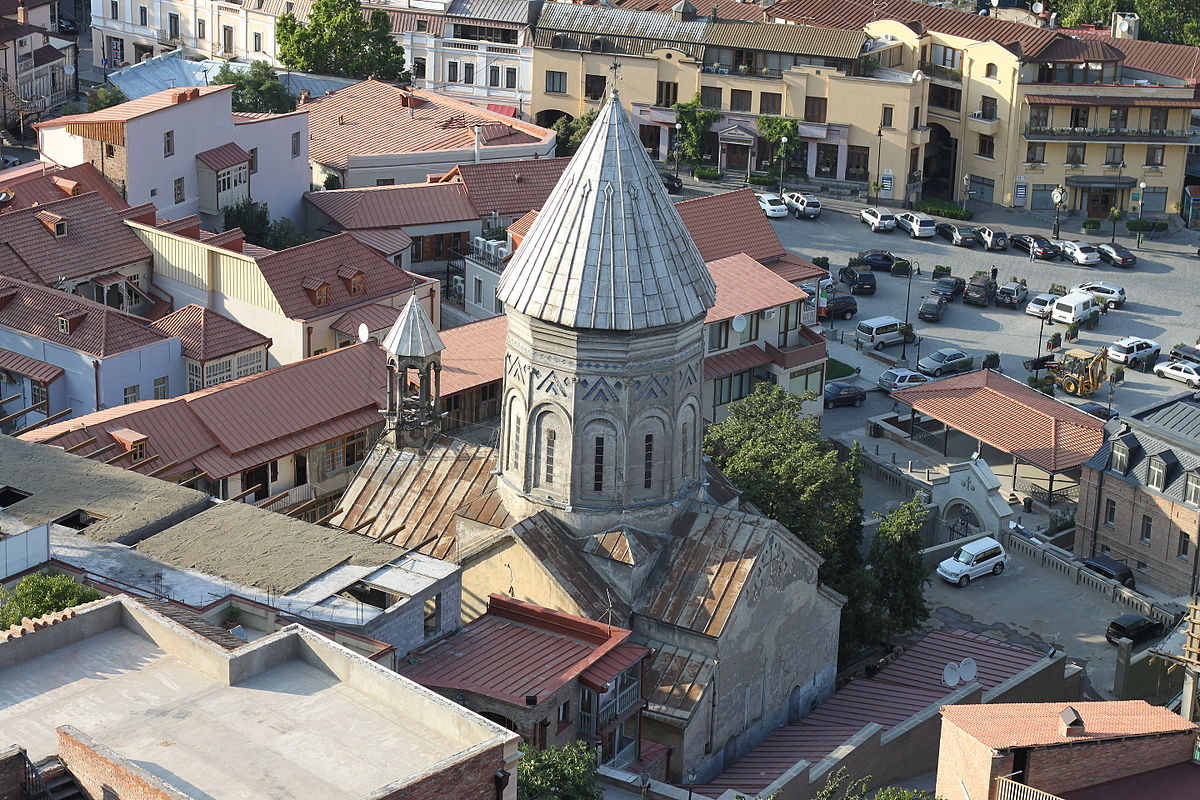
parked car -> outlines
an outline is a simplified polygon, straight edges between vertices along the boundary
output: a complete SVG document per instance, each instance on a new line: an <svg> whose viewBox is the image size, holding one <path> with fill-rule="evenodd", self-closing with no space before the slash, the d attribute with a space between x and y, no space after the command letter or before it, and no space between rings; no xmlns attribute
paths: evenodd
<svg viewBox="0 0 1200 800"><path fill-rule="evenodd" d="M1118 644L1119 640L1123 638L1130 639L1134 644L1154 640L1162 637L1164 633L1163 623L1139 613L1132 612L1119 616L1110 622L1106 631L1105 638L1110 644Z"/></svg>
<svg viewBox="0 0 1200 800"><path fill-rule="evenodd" d="M1014 308L1018 308L1027 301L1028 294L1028 290L1025 285L1020 283L1010 282L998 288L996 293L995 300L998 305L1008 306Z"/></svg>
<svg viewBox="0 0 1200 800"><path fill-rule="evenodd" d="M781 198L777 194L763 193L756 193L755 198L767 217L774 218L781 218L788 216L788 208Z"/></svg>
<svg viewBox="0 0 1200 800"><path fill-rule="evenodd" d="M927 383L931 380L930 377L915 371L901 368L895 368L884 371L877 380L877 385L886 391L893 391Z"/></svg>
<svg viewBox="0 0 1200 800"><path fill-rule="evenodd" d="M1072 291L1088 292L1094 295L1109 308L1118 308L1124 305L1126 298L1125 290L1121 287L1104 281L1092 281L1079 284L1072 288Z"/></svg>
<svg viewBox="0 0 1200 800"><path fill-rule="evenodd" d="M859 258L866 262L866 264L870 270L891 271L893 265L898 261L907 260L899 257L886 250L871 250L859 254Z"/></svg>
<svg viewBox="0 0 1200 800"><path fill-rule="evenodd" d="M1173 361L1185 361L1200 364L1200 348L1181 344L1171 349L1168 354L1168 358Z"/></svg>
<svg viewBox="0 0 1200 800"><path fill-rule="evenodd" d="M871 207L861 210L859 216L860 221L869 226L873 232L886 231L890 231L895 229L897 225L897 221L894 214L890 209L882 207Z"/></svg>
<svg viewBox="0 0 1200 800"><path fill-rule="evenodd" d="M972 579L989 574L998 575L1004 571L1008 557L1001 543L992 537L983 537L961 546L952 557L941 562L936 571L943 579L962 587L966 587Z"/></svg>
<svg viewBox="0 0 1200 800"><path fill-rule="evenodd" d="M925 238L934 236L936 229L936 221L928 215L919 212L905 211L896 215L897 227L909 233L911 238Z"/></svg>
<svg viewBox="0 0 1200 800"><path fill-rule="evenodd" d="M1061 257L1074 263L1082 265L1092 265L1100 262L1100 255L1096 248L1082 241L1063 241L1057 243Z"/></svg>
<svg viewBox="0 0 1200 800"><path fill-rule="evenodd" d="M1048 318L1052 312L1054 304L1061 296L1047 293L1042 293L1032 297L1029 301L1025 308L1025 313L1034 316L1041 318Z"/></svg>
<svg viewBox="0 0 1200 800"><path fill-rule="evenodd" d="M1186 361L1167 361L1154 366L1153 370L1154 374L1161 378L1167 378L1185 383L1191 390L1200 384L1200 364Z"/></svg>
<svg viewBox="0 0 1200 800"><path fill-rule="evenodd" d="M984 247L988 250L1007 250L1009 247L1009 241L1007 233L1003 229L990 225L985 225L975 229L976 236Z"/></svg>
<svg viewBox="0 0 1200 800"><path fill-rule="evenodd" d="M1096 246L1101 260L1113 266L1126 267L1130 267L1137 263L1137 257L1130 251L1123 246L1113 243L1104 243Z"/></svg>
<svg viewBox="0 0 1200 800"><path fill-rule="evenodd" d="M876 278L873 273L848 266L839 270L839 280L847 286L852 294L874 294L877 286Z"/></svg>
<svg viewBox="0 0 1200 800"><path fill-rule="evenodd" d="M1102 554L1089 558L1080 559L1084 566L1108 579L1114 580L1126 587L1131 589L1135 588L1135 579L1132 569L1127 565Z"/></svg>
<svg viewBox="0 0 1200 800"><path fill-rule="evenodd" d="M815 195L796 191L782 193L782 199L786 205L797 219L804 218L816 218L820 216L822 209L820 200Z"/></svg>
<svg viewBox="0 0 1200 800"><path fill-rule="evenodd" d="M919 307L917 315L919 319L932 322L940 322L943 317L945 309L948 304L948 300L944 297L940 295L930 295L923 298Z"/></svg>
<svg viewBox="0 0 1200 800"><path fill-rule="evenodd" d="M1158 342L1140 337L1128 336L1115 340L1108 348L1108 359L1116 363L1128 364L1136 358L1139 363L1152 365L1156 363L1161 353L1161 347Z"/></svg>
<svg viewBox="0 0 1200 800"><path fill-rule="evenodd" d="M952 301L965 290L966 280L960 277L945 277L936 281L931 289L931 293L945 297Z"/></svg>
<svg viewBox="0 0 1200 800"><path fill-rule="evenodd" d="M863 389L853 384L836 381L830 381L825 384L823 393L824 397L824 407L828 409L837 406L848 406L861 407L865 401L867 395Z"/></svg>
<svg viewBox="0 0 1200 800"><path fill-rule="evenodd" d="M1010 237L1010 243L1014 248L1022 250L1028 253L1032 249L1036 258L1051 259L1059 257L1059 249L1045 237L1037 234L1023 234L1014 235Z"/></svg>
<svg viewBox="0 0 1200 800"><path fill-rule="evenodd" d="M916 339L915 333L905 327L905 323L893 316L881 316L862 321L858 325L855 330L856 341L862 346L870 347L875 350L882 350L885 345L903 342L912 342Z"/></svg>
<svg viewBox="0 0 1200 800"><path fill-rule="evenodd" d="M660 172L659 175L664 187L668 193L674 194L680 192L683 186L682 180L674 174L666 172Z"/></svg>
<svg viewBox="0 0 1200 800"><path fill-rule="evenodd" d="M953 245L971 247L979 242L973 228L950 222L938 222L935 229L938 235L947 240Z"/></svg>
<svg viewBox="0 0 1200 800"><path fill-rule="evenodd" d="M857 314L858 308L856 299L852 295L838 294L827 297L825 309L818 311L818 318L833 318L849 320Z"/></svg>
<svg viewBox="0 0 1200 800"><path fill-rule="evenodd" d="M933 377L939 377L945 373L968 371L974 367L974 358L966 353L956 348L942 348L921 359L917 363L917 370Z"/></svg>
<svg viewBox="0 0 1200 800"><path fill-rule="evenodd" d="M0 169L6 169L18 166L21 164L20 158L16 156L6 155L0 154Z"/></svg>
<svg viewBox="0 0 1200 800"><path fill-rule="evenodd" d="M1051 321L1069 325L1082 323L1090 318L1092 314L1098 312L1100 308L1100 302L1094 294L1081 291L1072 291L1065 295L1055 299L1050 317Z"/></svg>
<svg viewBox="0 0 1200 800"><path fill-rule="evenodd" d="M60 11L58 23L58 29L60 33L71 35L75 35L79 33L79 26L75 21L62 16Z"/></svg>
<svg viewBox="0 0 1200 800"><path fill-rule="evenodd" d="M1119 413L1100 403L1089 401L1077 405L1076 408L1095 417L1107 421L1119 417Z"/></svg>
<svg viewBox="0 0 1200 800"><path fill-rule="evenodd" d="M996 294L997 286L996 282L985 274L973 277L968 283L964 290L963 297L963 302L967 304L986 306L990 305Z"/></svg>

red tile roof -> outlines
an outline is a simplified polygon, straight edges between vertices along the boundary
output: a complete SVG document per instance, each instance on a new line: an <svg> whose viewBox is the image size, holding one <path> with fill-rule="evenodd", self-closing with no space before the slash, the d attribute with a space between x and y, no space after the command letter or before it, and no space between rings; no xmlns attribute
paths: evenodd
<svg viewBox="0 0 1200 800"><path fill-rule="evenodd" d="M511 235L518 238L522 238L527 235L533 223L536 219L539 211L531 210L513 223L507 228L507 232Z"/></svg>
<svg viewBox="0 0 1200 800"><path fill-rule="evenodd" d="M483 126L482 148L547 142L555 135L552 131L429 92L403 89L371 79L314 99L303 107L309 113L310 157L315 162L337 168L347 168L349 156L395 154L449 150L469 150L475 146L474 126Z"/></svg>
<svg viewBox="0 0 1200 800"><path fill-rule="evenodd" d="M1188 45L1170 44L1137 39L1114 39L1107 28L1103 33L1083 30L1076 32L1080 35L1104 39L1124 54L1124 67L1185 80L1194 87L1200 79L1200 48Z"/></svg>
<svg viewBox="0 0 1200 800"><path fill-rule="evenodd" d="M20 437L30 441L53 441L56 446L69 447L96 436L96 443L77 452L84 457L112 442L111 431L126 427L148 436L146 454L160 457L145 464L146 473L176 463L162 478L167 479L201 469L217 480L378 424L385 401L385 353L377 346L361 343L168 400L148 400L112 408L42 428ZM125 460L117 464L136 470L141 468Z"/></svg>
<svg viewBox="0 0 1200 800"><path fill-rule="evenodd" d="M443 397L502 379L507 325L507 319L503 314L473 323L443 330L439 334L443 342L441 381Z"/></svg>
<svg viewBox="0 0 1200 800"><path fill-rule="evenodd" d="M0 325L57 344L97 357L104 358L166 340L170 337L152 328L147 320L86 299L82 297L30 283L0 276L0 290L12 287L16 290L12 298L0 308ZM78 320L69 334L60 332L59 316Z"/></svg>
<svg viewBox="0 0 1200 800"><path fill-rule="evenodd" d="M44 384L50 384L64 373L64 369L6 349L0 349L0 371L10 372Z"/></svg>
<svg viewBox="0 0 1200 800"><path fill-rule="evenodd" d="M1103 421L1004 375L985 369L946 378L920 386L892 392L894 398L935 419L1042 469L1058 472L1076 467L1093 456L1103 443Z"/></svg>
<svg viewBox="0 0 1200 800"><path fill-rule="evenodd" d="M0 230L0 274L54 286L60 278L71 279L110 272L121 267L151 259L151 252L124 222L131 210L120 211L112 208L101 194L93 192L76 197L71 197L4 214ZM54 213L67 221L66 234L58 238L37 216L46 212Z"/></svg>
<svg viewBox="0 0 1200 800"><path fill-rule="evenodd" d="M188 358L203 362L224 357L256 347L271 347L272 340L223 315L195 304L190 304L154 322L151 326L169 336L178 336L181 340L183 355Z"/></svg>
<svg viewBox="0 0 1200 800"><path fill-rule="evenodd" d="M952 724L994 751L1020 747L1043 747L1109 739L1126 738L1197 730L1198 726L1166 708L1152 705L1142 700L1123 701L1022 703L948 706L942 709L943 720ZM1070 706L1083 721L1083 732L1068 736L1060 733L1061 713Z"/></svg>
<svg viewBox="0 0 1200 800"><path fill-rule="evenodd" d="M706 314L705 323L711 323L726 320L740 314L747 314L806 299L807 294L746 254L739 254L711 261L706 264L717 286L716 303Z"/></svg>
<svg viewBox="0 0 1200 800"><path fill-rule="evenodd" d="M230 142L223 145L196 154L196 158L211 169L218 172L242 164L250 163L251 155L234 142Z"/></svg>
<svg viewBox="0 0 1200 800"><path fill-rule="evenodd" d="M494 211L501 215L523 214L532 209L540 209L570 160L569 157L512 161L484 161L459 165L442 177L441 182L461 181L466 186L470 200L480 218Z"/></svg>
<svg viewBox="0 0 1200 800"><path fill-rule="evenodd" d="M626 669L649 653L644 647L625 643L631 631L545 608L493 593L485 614L442 641L417 651L405 666L398 670L402 675L425 686L469 691L525 708L529 695L544 701L570 681L578 679L593 690L601 691L622 669L612 670L621 663Z"/></svg>
<svg viewBox="0 0 1200 800"><path fill-rule="evenodd" d="M233 85L209 85L209 86L166 89L146 96L97 111L59 117L43 122L35 124L35 127L58 127L69 124L112 122L124 122L177 105L176 96L184 96L194 92L198 98L233 89Z"/></svg>
<svg viewBox="0 0 1200 800"><path fill-rule="evenodd" d="M400 314L402 309L374 303L355 308L338 318L330 327L334 330L357 339L359 325L364 323L369 331L376 331L384 329L390 329ZM445 393L443 383L443 395Z"/></svg>
<svg viewBox="0 0 1200 800"><path fill-rule="evenodd" d="M770 355L756 344L750 344L732 351L720 354L707 356L704 360L704 377L706 381L716 379L731 374L756 368L771 363L772 359Z"/></svg>
<svg viewBox="0 0 1200 800"><path fill-rule="evenodd" d="M330 218L343 229L397 228L408 226L479 219L480 214L469 198L466 186L461 183L432 184L420 183L367 188L312 192L305 195L306 200Z"/></svg>
<svg viewBox="0 0 1200 800"><path fill-rule="evenodd" d="M430 280L398 268L373 249L348 234L340 234L256 258L259 269L285 315L294 319L316 319L380 298L394 297L413 290ZM337 277L337 270L345 264L361 270L365 278L365 295L351 295L346 282ZM304 285L305 281L327 283L329 300L326 306L316 306Z"/></svg>
<svg viewBox="0 0 1200 800"><path fill-rule="evenodd" d="M7 191L13 195L11 200L0 208L0 214L24 209L36 204L40 205L91 192L97 192L112 209L120 210L128 208L128 204L96 168L90 162L63 169L55 169L50 165L45 165L46 171L28 174L6 180L0 179L0 191Z"/></svg>
<svg viewBox="0 0 1200 800"><path fill-rule="evenodd" d="M931 632L871 678L853 680L797 723L783 726L705 786L695 786L697 793L715 798L728 788L753 797L801 759L817 764L871 721L883 726L884 734L954 691L941 683L942 669L947 662L972 657L978 664L977 682L987 691L1043 660L1043 655L978 634L957 630ZM952 708L990 709L990 705L944 706L943 713Z"/></svg>
<svg viewBox="0 0 1200 800"><path fill-rule="evenodd" d="M758 204L753 190L748 188L679 202L675 206L703 258L708 262L744 252L757 261L768 263L784 254L785 250L771 224Z"/></svg>
<svg viewBox="0 0 1200 800"><path fill-rule="evenodd" d="M828 276L829 270L822 268L807 260L790 253L786 253L780 258L770 263L769 268L777 275L790 283L799 284L808 282Z"/></svg>

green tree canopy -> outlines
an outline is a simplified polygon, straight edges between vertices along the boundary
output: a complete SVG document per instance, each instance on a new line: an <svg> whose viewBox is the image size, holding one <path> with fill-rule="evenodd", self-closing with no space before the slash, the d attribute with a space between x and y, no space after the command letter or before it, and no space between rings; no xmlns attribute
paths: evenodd
<svg viewBox="0 0 1200 800"><path fill-rule="evenodd" d="M100 592L79 584L66 575L44 572L29 575L21 579L11 592L0 586L0 629L20 624L23 618L36 618L101 598Z"/></svg>
<svg viewBox="0 0 1200 800"><path fill-rule="evenodd" d="M241 228L246 242L273 250L283 250L309 241L308 237L296 229L290 219L286 218L271 219L268 204L247 199L223 210L225 231L234 228Z"/></svg>
<svg viewBox="0 0 1200 800"><path fill-rule="evenodd" d="M920 532L928 516L922 496L916 495L909 501L891 510L881 521L872 542L869 558L871 573L872 596L876 620L887 642L893 635L913 629L929 618L929 609L923 591L930 580L929 571L922 563Z"/></svg>
<svg viewBox="0 0 1200 800"><path fill-rule="evenodd" d="M577 117L562 116L551 125L556 134L556 155L560 157L566 157L574 155L598 115L597 109L590 109Z"/></svg>
<svg viewBox="0 0 1200 800"><path fill-rule="evenodd" d="M1051 9L1059 14L1058 23L1064 27L1073 27L1083 24L1096 23L1110 25L1113 12L1136 12L1140 18L1139 38L1150 41L1191 45L1200 45L1200 0L1052 0Z"/></svg>
<svg viewBox="0 0 1200 800"><path fill-rule="evenodd" d="M280 60L291 68L311 73L346 76L363 79L372 76L383 80L406 82L410 77L405 68L404 50L392 35L390 18L384 10L374 9L367 18L359 0L314 0L307 22L299 22L292 13L281 15L276 24Z"/></svg>
<svg viewBox="0 0 1200 800"><path fill-rule="evenodd" d="M704 135L720 117L720 112L701 106L699 93L692 100L685 103L676 103L673 107L677 121L681 126L677 139L681 160L688 163L697 164L703 160L704 150Z"/></svg>
<svg viewBox="0 0 1200 800"><path fill-rule="evenodd" d="M804 141L799 137L798 120L789 118L764 116L760 116L757 121L757 127L761 138L770 143L776 150L774 160L777 164L781 153L793 153ZM780 147L784 136L788 137L788 143L786 147Z"/></svg>
<svg viewBox="0 0 1200 800"><path fill-rule="evenodd" d="M596 755L594 747L581 740L560 746L553 746L540 750L521 744L522 757L517 772L517 800L601 800L603 794L596 781Z"/></svg>
<svg viewBox="0 0 1200 800"><path fill-rule="evenodd" d="M126 102L126 98L117 87L101 86L88 95L87 100L87 106L89 113Z"/></svg>
<svg viewBox="0 0 1200 800"><path fill-rule="evenodd" d="M233 111L252 113L284 113L296 110L297 98L278 79L277 72L265 61L253 61L247 71L232 70L228 65L224 65L211 79L211 83L215 85L234 84L232 102Z"/></svg>

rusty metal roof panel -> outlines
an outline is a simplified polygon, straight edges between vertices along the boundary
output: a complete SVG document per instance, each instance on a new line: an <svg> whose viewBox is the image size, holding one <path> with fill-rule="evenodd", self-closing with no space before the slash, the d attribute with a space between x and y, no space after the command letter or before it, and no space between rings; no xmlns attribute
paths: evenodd
<svg viewBox="0 0 1200 800"><path fill-rule="evenodd" d="M671 644L651 640L646 643L654 651L646 663L644 675L649 711L654 714L672 718L686 720L690 718L713 677L713 660L701 653Z"/></svg>

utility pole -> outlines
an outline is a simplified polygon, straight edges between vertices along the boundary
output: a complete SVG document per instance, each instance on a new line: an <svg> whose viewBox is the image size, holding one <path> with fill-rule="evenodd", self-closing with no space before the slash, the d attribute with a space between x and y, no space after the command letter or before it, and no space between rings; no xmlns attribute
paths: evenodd
<svg viewBox="0 0 1200 800"><path fill-rule="evenodd" d="M1195 721L1197 708L1198 674L1200 670L1200 596L1194 594L1188 608L1188 613L1182 659L1185 669L1180 714L1189 721Z"/></svg>

